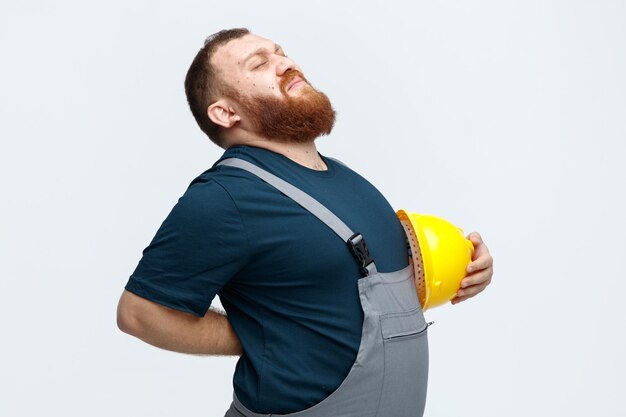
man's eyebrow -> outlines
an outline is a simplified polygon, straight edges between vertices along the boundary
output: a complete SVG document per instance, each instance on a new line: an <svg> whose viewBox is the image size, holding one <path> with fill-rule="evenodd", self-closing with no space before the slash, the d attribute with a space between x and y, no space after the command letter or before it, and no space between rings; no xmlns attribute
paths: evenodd
<svg viewBox="0 0 626 417"><path fill-rule="evenodd" d="M255 56L260 55L267 53L268 49L264 47L261 47L256 50L248 55L242 62L241 65L244 66L248 60ZM274 44L275 48L274 52L279 52L277 51L282 50L282 47L278 44Z"/></svg>

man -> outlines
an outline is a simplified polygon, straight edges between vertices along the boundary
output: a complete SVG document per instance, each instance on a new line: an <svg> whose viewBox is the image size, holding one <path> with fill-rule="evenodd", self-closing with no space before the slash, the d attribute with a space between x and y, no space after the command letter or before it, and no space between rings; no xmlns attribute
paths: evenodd
<svg viewBox="0 0 626 417"><path fill-rule="evenodd" d="M423 414L428 370L427 326L416 296L404 232L391 206L370 183L341 163L316 151L315 138L331 132L336 116L327 96L313 88L300 69L276 43L250 33L246 28L220 31L207 39L188 70L185 87L190 109L201 129L226 152L213 167L194 179L158 230L128 282L118 305L118 327L156 347L189 354L240 355L233 378L234 400L225 416L292 415L300 417L349 416L409 417ZM492 281L492 258L477 232L469 235L475 246L474 258L453 305L481 292ZM217 294L228 315L208 308Z"/></svg>

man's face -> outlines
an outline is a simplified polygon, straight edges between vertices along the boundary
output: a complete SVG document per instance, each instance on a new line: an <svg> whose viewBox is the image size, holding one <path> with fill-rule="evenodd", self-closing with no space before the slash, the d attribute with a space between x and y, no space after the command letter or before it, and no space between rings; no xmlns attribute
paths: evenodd
<svg viewBox="0 0 626 417"><path fill-rule="evenodd" d="M285 54L280 46L270 40L251 34L230 41L217 49L212 58L212 63L220 69L222 79L229 85L241 93L251 96L262 95L281 97L280 82L290 75L286 75L292 70L302 72L300 68L289 58ZM300 82L283 92L293 96L308 84Z"/></svg>
<svg viewBox="0 0 626 417"><path fill-rule="evenodd" d="M266 139L287 142L308 142L314 140L318 135L331 133L335 118L335 113L326 95L313 88L295 63L287 57L280 46L269 40L252 34L249 34L231 41L217 49L212 58L212 64L219 69L219 75L228 87L223 96L233 100L240 110L242 127L248 128Z"/></svg>

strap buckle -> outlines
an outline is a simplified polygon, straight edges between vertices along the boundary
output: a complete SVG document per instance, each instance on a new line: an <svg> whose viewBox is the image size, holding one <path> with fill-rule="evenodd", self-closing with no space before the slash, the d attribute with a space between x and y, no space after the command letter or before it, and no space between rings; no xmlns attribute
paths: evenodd
<svg viewBox="0 0 626 417"><path fill-rule="evenodd" d="M357 232L350 237L347 242L349 248L351 252L358 262L361 274L364 277L369 275L369 271L367 267L374 262L373 258L370 254L366 244L365 240L361 234Z"/></svg>

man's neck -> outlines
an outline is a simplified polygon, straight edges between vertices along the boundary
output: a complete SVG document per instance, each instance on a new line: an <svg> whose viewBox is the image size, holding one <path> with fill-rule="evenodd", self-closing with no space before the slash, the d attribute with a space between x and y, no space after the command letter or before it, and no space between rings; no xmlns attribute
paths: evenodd
<svg viewBox="0 0 626 417"><path fill-rule="evenodd" d="M322 158L319 155L314 141L307 143L290 143L272 142L261 138L238 143L232 143L231 146L238 145L243 145L257 147L269 150L283 155L297 163L311 169L323 171L328 169Z"/></svg>

